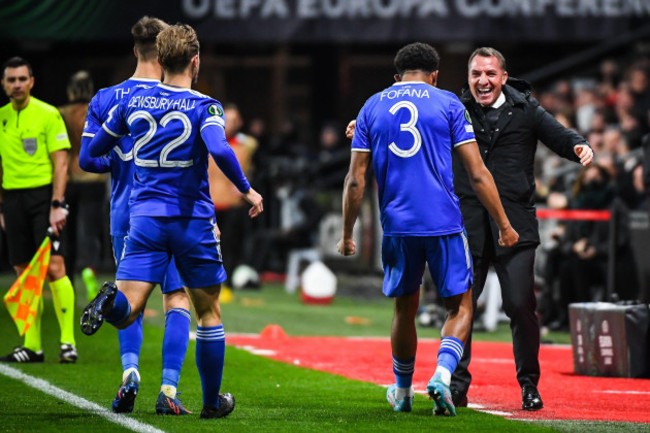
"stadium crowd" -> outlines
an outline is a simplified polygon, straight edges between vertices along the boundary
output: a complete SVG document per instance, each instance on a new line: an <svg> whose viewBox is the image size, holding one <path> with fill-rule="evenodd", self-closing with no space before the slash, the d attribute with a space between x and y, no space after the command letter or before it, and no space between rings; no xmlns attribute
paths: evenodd
<svg viewBox="0 0 650 433"><path fill-rule="evenodd" d="M540 285L540 300L538 306L543 324L553 329L568 329L567 305L572 302L589 301L605 301L606 289L608 257L614 250L616 259L614 282L615 299L631 301L643 296L638 269L643 258L634 256L631 246L629 223L629 211L648 211L648 188L650 184L649 155L650 109L650 58L638 58L627 61L602 60L594 73L557 81L537 94L541 105L565 126L574 129L587 138L596 156L594 165L578 171L540 145L536 157L537 206L554 209L614 210L615 225L605 221L576 220L572 221L545 220L540 223L543 232L537 269ZM614 247L609 244L612 226L616 229Z"/></svg>

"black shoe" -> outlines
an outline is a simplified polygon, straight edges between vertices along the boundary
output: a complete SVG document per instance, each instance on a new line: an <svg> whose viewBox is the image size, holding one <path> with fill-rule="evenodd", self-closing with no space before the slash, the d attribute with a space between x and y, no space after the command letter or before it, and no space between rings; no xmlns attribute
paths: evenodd
<svg viewBox="0 0 650 433"><path fill-rule="evenodd" d="M17 363L40 363L44 362L44 356L43 351L35 352L29 349L22 347L16 347L13 352L7 355L0 358L0 362Z"/></svg>
<svg viewBox="0 0 650 433"><path fill-rule="evenodd" d="M66 343L61 345L61 350L59 358L59 363L75 363L78 358L78 354L75 347L72 344Z"/></svg>
<svg viewBox="0 0 650 433"><path fill-rule="evenodd" d="M466 393L462 392L459 390L452 389L451 392L452 397L452 401L455 407L467 407L468 405L468 401Z"/></svg>
<svg viewBox="0 0 650 433"><path fill-rule="evenodd" d="M83 311L81 318L81 329L84 334L88 335L92 335L99 329L103 322L106 315L108 315L112 309L114 300L118 290L116 285L111 282L105 282L95 298L87 305Z"/></svg>
<svg viewBox="0 0 650 433"><path fill-rule="evenodd" d="M220 418L225 417L231 413L234 409L235 405L235 400L233 395L229 393L219 394L219 407L204 406L201 412L200 417L201 419L205 419Z"/></svg>
<svg viewBox="0 0 650 433"><path fill-rule="evenodd" d="M531 385L525 385L522 389L522 409L529 411L535 411L539 410L543 408L543 403L539 393L536 387Z"/></svg>

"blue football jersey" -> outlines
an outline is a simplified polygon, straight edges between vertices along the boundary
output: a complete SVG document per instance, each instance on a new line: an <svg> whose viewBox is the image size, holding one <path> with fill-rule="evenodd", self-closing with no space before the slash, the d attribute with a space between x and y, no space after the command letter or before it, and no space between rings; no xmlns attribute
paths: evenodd
<svg viewBox="0 0 650 433"><path fill-rule="evenodd" d="M133 183L134 171L132 150L133 142L130 136L126 135L119 140L107 156L107 162L110 166L111 178L110 220L111 230L111 236L118 237L124 237L129 231L129 200ZM107 119L111 110L116 109L122 98L127 97L137 88L150 87L158 83L158 80L141 78L131 78L117 85L99 90L89 105L83 136L88 137L93 137Z"/></svg>
<svg viewBox="0 0 650 433"><path fill-rule="evenodd" d="M214 207L210 197L207 170L209 152L201 134L202 129L208 127L225 127L225 119L222 107L218 101L190 89L160 84L152 87L136 89L121 102L103 125L104 131L116 137L130 134L133 140L133 160L135 167L134 181L130 204L131 216L186 217L209 218L214 216Z"/></svg>
<svg viewBox="0 0 650 433"><path fill-rule="evenodd" d="M459 206L459 201L453 190L452 152L455 147L475 140L470 118L461 102L455 95L422 82L405 81L398 82L368 99L358 115L352 147L352 151L371 152L375 176L377 180L381 222L385 235L406 236L436 236L458 233L463 230L463 222Z"/></svg>

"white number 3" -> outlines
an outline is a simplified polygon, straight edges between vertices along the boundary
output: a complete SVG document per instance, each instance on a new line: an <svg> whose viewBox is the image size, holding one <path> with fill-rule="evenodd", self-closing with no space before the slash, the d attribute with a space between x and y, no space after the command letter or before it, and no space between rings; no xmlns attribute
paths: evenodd
<svg viewBox="0 0 650 433"><path fill-rule="evenodd" d="M389 111L393 116L399 109L404 108L410 112L411 116L410 120L406 123L400 124L400 130L410 132L413 136L414 142L411 148L404 150L400 148L393 142L390 143L389 148L395 155L404 158L412 157L418 152L421 146L422 142L421 134L415 126L418 119L418 111L416 106L410 101L400 101L392 106Z"/></svg>

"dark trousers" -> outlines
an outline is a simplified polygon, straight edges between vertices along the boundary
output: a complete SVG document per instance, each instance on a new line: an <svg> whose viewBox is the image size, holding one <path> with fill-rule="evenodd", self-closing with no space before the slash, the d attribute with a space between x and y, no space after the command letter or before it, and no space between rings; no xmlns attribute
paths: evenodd
<svg viewBox="0 0 650 433"><path fill-rule="evenodd" d="M68 182L66 189L66 200L69 205L69 213L64 231L67 237L66 269L70 277L79 272L86 267L91 267L97 270L112 269L112 258L110 242L105 235L108 231L106 202L107 184L103 182Z"/></svg>
<svg viewBox="0 0 650 433"><path fill-rule="evenodd" d="M243 263L243 256L244 246L250 233L250 219L248 215L248 205L238 205L228 209L215 211L216 220L221 232L220 243L224 268L227 274L227 285L231 285L232 274L235 268Z"/></svg>
<svg viewBox="0 0 650 433"><path fill-rule="evenodd" d="M529 385L537 386L540 375L540 370L538 356L540 344L540 335L539 322L536 313L536 300L534 292L534 271L535 247L515 249L511 254L500 256L473 257L474 265L473 305L476 310L477 300L483 290L490 264L493 265L500 282L504 313L509 317L513 340L513 347L517 377L520 386ZM472 337L470 333L460 362L452 377L451 388L465 394L470 386L471 375L468 369L471 359L471 341Z"/></svg>

